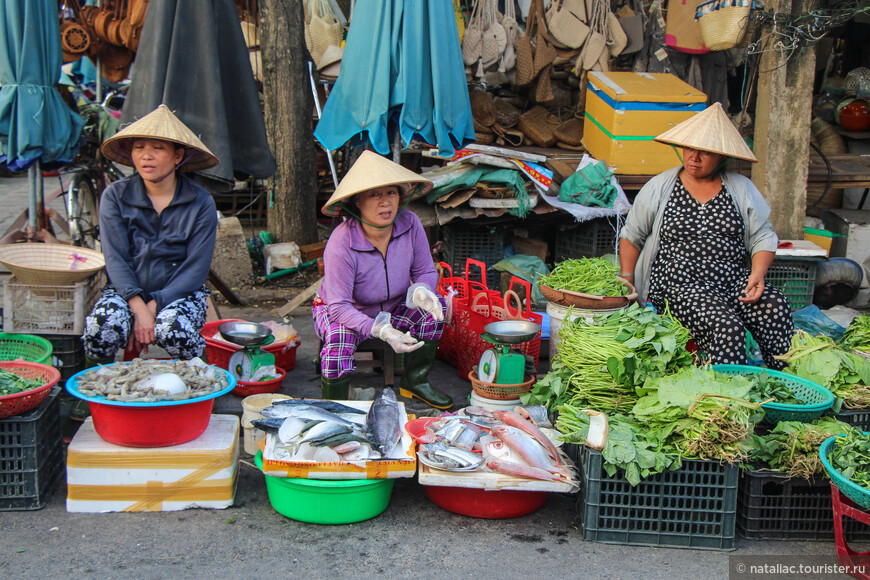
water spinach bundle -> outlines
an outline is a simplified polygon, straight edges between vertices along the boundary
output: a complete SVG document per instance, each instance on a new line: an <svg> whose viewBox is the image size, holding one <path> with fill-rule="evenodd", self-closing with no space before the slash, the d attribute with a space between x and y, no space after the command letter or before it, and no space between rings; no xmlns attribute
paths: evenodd
<svg viewBox="0 0 870 580"><path fill-rule="evenodd" d="M840 343L847 348L865 352L870 352L870 316L864 315L859 315L854 318L840 339Z"/></svg>
<svg viewBox="0 0 870 580"><path fill-rule="evenodd" d="M830 390L835 396L841 399L845 408L854 409L870 407L870 362L838 346L831 338L824 336L813 336L803 331L798 331L792 339L791 348L786 354L776 357L789 365L783 370L815 382Z"/></svg>
<svg viewBox="0 0 870 580"><path fill-rule="evenodd" d="M853 429L842 437L836 437L829 456L830 464L845 477L858 485L870 490L870 436Z"/></svg>
<svg viewBox="0 0 870 580"><path fill-rule="evenodd" d="M611 261L601 258L582 258L578 259L568 259L558 264L548 276L539 277L536 283L539 287L543 285L559 290L564 290L598 296L625 296L628 292L628 288L617 279L618 267Z"/></svg>
<svg viewBox="0 0 870 580"><path fill-rule="evenodd" d="M566 402L603 412L629 412L639 396L634 390L649 378L665 376L693 363L692 356L685 348L690 336L688 330L667 312L661 316L650 309L633 305L590 324L581 318L572 321L571 310L566 316L560 329L558 355L554 358L553 371L538 380L532 392L521 398L525 404L542 404L551 409Z"/></svg>
<svg viewBox="0 0 870 580"><path fill-rule="evenodd" d="M15 373L0 369L0 396L14 394L40 387L44 384L42 381L28 379L20 376Z"/></svg>
<svg viewBox="0 0 870 580"><path fill-rule="evenodd" d="M781 421L766 435L752 435L744 441L743 448L752 462L762 462L773 470L785 472L792 477L802 477L808 479L818 474L827 475L819 457L819 446L830 436L854 432L854 427L830 417L822 417L810 423L795 421Z"/></svg>

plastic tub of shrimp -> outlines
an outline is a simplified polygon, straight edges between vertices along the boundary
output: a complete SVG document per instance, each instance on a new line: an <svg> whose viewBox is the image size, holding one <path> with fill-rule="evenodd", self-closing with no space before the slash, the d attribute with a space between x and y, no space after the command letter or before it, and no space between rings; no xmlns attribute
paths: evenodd
<svg viewBox="0 0 870 580"><path fill-rule="evenodd" d="M89 369L75 374L66 381L66 390L74 396L88 402L95 430L105 441L126 447L163 447L181 444L195 439L204 432L208 425L215 398L230 392L236 386L236 379L226 370L211 366L212 372L217 377L225 377L227 386L204 395L187 399L147 402L111 400L103 396L89 396L79 391L79 380ZM123 362L103 366L108 367L129 364Z"/></svg>

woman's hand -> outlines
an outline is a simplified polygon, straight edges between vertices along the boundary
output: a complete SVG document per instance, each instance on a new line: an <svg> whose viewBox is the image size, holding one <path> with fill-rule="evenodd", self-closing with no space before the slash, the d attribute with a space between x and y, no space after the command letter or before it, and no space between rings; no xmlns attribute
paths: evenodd
<svg viewBox="0 0 870 580"><path fill-rule="evenodd" d="M764 280L764 275L756 272L752 272L749 277L747 283L739 300L745 304L755 303L761 296L765 287Z"/></svg>
<svg viewBox="0 0 870 580"><path fill-rule="evenodd" d="M128 302L134 317L133 340L133 345L136 350L139 350L155 341L154 330L157 308L156 301L152 300L146 304L141 297L137 297L131 298Z"/></svg>

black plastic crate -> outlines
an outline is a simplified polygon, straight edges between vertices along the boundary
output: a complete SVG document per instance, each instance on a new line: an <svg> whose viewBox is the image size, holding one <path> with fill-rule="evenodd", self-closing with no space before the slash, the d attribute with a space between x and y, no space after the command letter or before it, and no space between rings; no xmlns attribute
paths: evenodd
<svg viewBox="0 0 870 580"><path fill-rule="evenodd" d="M47 340L51 343L53 348L52 359L52 365L61 372L61 380L60 385L63 386L68 378L76 373L85 369L86 361L83 347L83 343L80 336L62 335L52 335L42 334L41 337Z"/></svg>
<svg viewBox="0 0 870 580"><path fill-rule="evenodd" d="M865 432L870 431L870 410L843 410L835 416L838 420L853 426Z"/></svg>
<svg viewBox="0 0 870 580"><path fill-rule="evenodd" d="M504 253L504 232L500 227L474 226L463 224L449 224L444 226L442 234L444 245L445 261L451 266L454 276L465 277L466 259L472 258L485 263L487 267L486 275L488 288L498 290L501 272L491 269L493 265L502 260ZM476 280L477 272L473 272L472 279Z"/></svg>
<svg viewBox="0 0 870 580"><path fill-rule="evenodd" d="M57 446L51 454L39 468L10 473L0 472L0 511L35 510L43 508L60 482L64 472L64 452L62 446Z"/></svg>
<svg viewBox="0 0 870 580"><path fill-rule="evenodd" d="M604 471L602 454L584 447L579 451L581 484L577 507L581 520L583 539L605 543L718 550L730 550L735 548L735 526L737 502L738 467L734 465L722 465L714 461L684 460L681 469L656 474L644 479L636 486L632 487L620 471L611 477Z"/></svg>
<svg viewBox="0 0 870 580"><path fill-rule="evenodd" d="M566 259L574 259L586 257L600 257L606 254L615 254L616 234L614 227L607 218L597 218L580 224L564 231L557 232L555 242L555 259L557 263Z"/></svg>
<svg viewBox="0 0 870 580"><path fill-rule="evenodd" d="M38 470L62 444L62 427L59 401L60 387L54 387L45 401L37 408L23 414L0 420L0 478L7 474ZM0 483L0 498L5 498L2 483Z"/></svg>
<svg viewBox="0 0 870 580"><path fill-rule="evenodd" d="M812 304L815 280L816 268L819 258L791 257L777 257L771 264L764 280L781 290L788 300L793 311Z"/></svg>
<svg viewBox="0 0 870 580"><path fill-rule="evenodd" d="M749 539L772 540L834 540L834 524L830 481L820 476L810 479L790 477L786 474L768 471L745 471L741 474L738 497L737 529L740 536ZM870 540L870 527L848 517L844 523L844 531L850 540Z"/></svg>

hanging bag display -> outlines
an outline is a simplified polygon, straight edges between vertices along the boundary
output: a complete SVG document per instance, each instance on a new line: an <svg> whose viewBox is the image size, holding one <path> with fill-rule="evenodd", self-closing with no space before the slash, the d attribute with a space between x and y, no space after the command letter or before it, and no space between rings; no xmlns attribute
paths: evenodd
<svg viewBox="0 0 870 580"><path fill-rule="evenodd" d="M699 25L702 38L707 49L711 51L727 50L739 45L747 31L751 9L752 0L706 0L698 4L695 13L695 18Z"/></svg>
<svg viewBox="0 0 870 580"><path fill-rule="evenodd" d="M587 19L585 5L585 0L553 0L546 14L547 27L553 42L563 48L577 49L581 47L589 34L590 30L586 23Z"/></svg>
<svg viewBox="0 0 870 580"><path fill-rule="evenodd" d="M522 34L516 19L515 6L515 0L506 0L505 7L505 13L501 23L505 31L506 39L506 44L501 65L499 70L503 72L509 71L515 68L517 60L516 52L517 50L517 44Z"/></svg>
<svg viewBox="0 0 870 580"><path fill-rule="evenodd" d="M83 19L80 6L77 0L69 0L62 5L60 26L61 44L64 62L71 62L79 59L83 54L87 52L90 46L90 35L83 23Z"/></svg>
<svg viewBox="0 0 870 580"><path fill-rule="evenodd" d="M700 24L694 19L698 0L669 0L667 6L665 41L666 46L689 54L704 54L710 51L705 45L701 31Z"/></svg>
<svg viewBox="0 0 870 580"><path fill-rule="evenodd" d="M308 15L309 21L306 27L306 41L309 52L315 63L319 62L326 48L331 45L340 46L343 39L343 29L336 17L328 0L308 0Z"/></svg>
<svg viewBox="0 0 870 580"><path fill-rule="evenodd" d="M484 68L490 67L494 65L502 59L507 43L507 39L505 29L498 21L497 15L496 0L484 0L484 17L485 29L482 36L481 55Z"/></svg>

